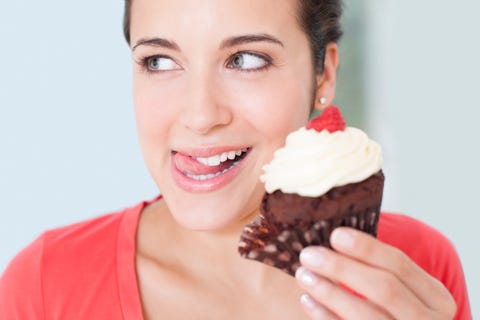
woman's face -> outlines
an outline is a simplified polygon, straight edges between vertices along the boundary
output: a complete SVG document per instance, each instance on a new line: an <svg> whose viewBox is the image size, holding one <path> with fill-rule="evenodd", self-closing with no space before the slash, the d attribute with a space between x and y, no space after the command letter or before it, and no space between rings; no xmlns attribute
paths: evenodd
<svg viewBox="0 0 480 320"><path fill-rule="evenodd" d="M297 0L134 0L132 5L131 28L131 42L134 64L134 102L140 143L146 164L175 219L185 227L201 230L221 229L251 218L257 211L264 189L259 179L264 164L271 160L274 151L283 145L287 134L305 124L312 106L314 77L309 44L296 19Z"/></svg>

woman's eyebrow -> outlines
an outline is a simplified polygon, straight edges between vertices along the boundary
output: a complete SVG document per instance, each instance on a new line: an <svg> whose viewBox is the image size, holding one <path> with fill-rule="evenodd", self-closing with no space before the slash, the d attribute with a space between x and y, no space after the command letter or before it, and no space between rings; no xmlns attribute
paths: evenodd
<svg viewBox="0 0 480 320"><path fill-rule="evenodd" d="M283 47L284 46L282 42L274 36L267 34L248 34L246 35L235 36L225 39L220 45L220 49L222 49L246 43L257 42L270 42L279 45ZM147 46L158 47L162 47L179 51L179 46L174 42L163 38L155 37L149 38L142 38L133 45L132 50L133 51L138 47L143 45Z"/></svg>
<svg viewBox="0 0 480 320"><path fill-rule="evenodd" d="M246 43L257 42L265 42L263 41L270 42L276 44L277 44L283 47L284 46L282 42L280 40L273 36L268 34L246 34L248 35L243 35L231 37L226 39L221 43L220 48L221 49L238 45Z"/></svg>
<svg viewBox="0 0 480 320"><path fill-rule="evenodd" d="M133 51L138 47L142 45L156 47L162 47L179 51L180 50L178 45L174 42L163 38L155 37L151 37L153 38L142 38L136 42L134 46L132 47L132 51Z"/></svg>

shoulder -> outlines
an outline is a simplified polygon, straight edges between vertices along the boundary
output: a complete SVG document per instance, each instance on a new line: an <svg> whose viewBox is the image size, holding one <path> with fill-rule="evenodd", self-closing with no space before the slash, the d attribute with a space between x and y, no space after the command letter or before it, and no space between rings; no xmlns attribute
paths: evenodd
<svg viewBox="0 0 480 320"><path fill-rule="evenodd" d="M134 238L139 215L144 205L144 202L131 207L111 213L102 215L92 219L47 231L43 235L42 274L45 280L44 288L53 291L59 288L58 282L52 279L62 279L62 285L69 283L73 290L75 285L83 286L81 279L91 281L102 281L113 276L112 272L115 268L117 254L124 242L125 238Z"/></svg>
<svg viewBox="0 0 480 320"><path fill-rule="evenodd" d="M419 220L403 214L387 213L381 212L378 230L378 238L383 241L398 247L401 248L409 248L412 246L417 247L422 244L431 243L432 239L439 240L441 246L449 246L450 242L443 234L434 228Z"/></svg>
<svg viewBox="0 0 480 320"><path fill-rule="evenodd" d="M41 289L41 277L37 276L41 273L41 262L43 251L44 236L41 236L28 246L18 253L16 257L9 264L0 278L0 309L3 313L8 315L10 319L44 319L44 307Z"/></svg>
<svg viewBox="0 0 480 320"><path fill-rule="evenodd" d="M42 319L41 313L49 315L53 306L49 301L55 301L55 305L67 305L74 300L81 301L86 299L79 296L86 292L86 286L101 293L100 286L115 285L116 281L114 272L115 268L118 240L123 237L134 237L137 219L146 202L142 202L132 207L66 226L46 231L39 237L21 251L17 255L9 264L0 279L0 310L5 311L13 319L35 318ZM109 294L114 295L115 291Z"/></svg>
<svg viewBox="0 0 480 320"><path fill-rule="evenodd" d="M463 269L457 252L451 241L439 231L423 222L411 217L401 214L381 213L378 230L378 239L399 249L411 258L415 263L421 267L432 276L442 282L456 300L459 314L455 319L465 319L461 316L467 316L470 312L467 292Z"/></svg>
<svg viewBox="0 0 480 320"><path fill-rule="evenodd" d="M78 254L86 249L89 251L98 249L99 247L107 245L113 241L123 217L128 210L106 214L87 220L47 231L41 236L43 243L44 257L50 257L60 250L62 259L72 255Z"/></svg>
<svg viewBox="0 0 480 320"><path fill-rule="evenodd" d="M148 202L144 201L130 207L83 221L47 231L43 235L43 262L46 267L54 268L59 261L63 266L68 263L75 263L77 267L95 262L91 260L95 255L105 251L111 254L101 257L104 260L113 254L119 238L125 236L125 232L130 234L135 233L136 227L140 213Z"/></svg>
<svg viewBox="0 0 480 320"><path fill-rule="evenodd" d="M449 260L452 255L456 255L455 249L449 239L436 229L414 218L402 214L382 213L380 217L378 232L378 239L383 242L387 243L403 251L420 266L430 273L446 272L441 265L443 263L448 264Z"/></svg>

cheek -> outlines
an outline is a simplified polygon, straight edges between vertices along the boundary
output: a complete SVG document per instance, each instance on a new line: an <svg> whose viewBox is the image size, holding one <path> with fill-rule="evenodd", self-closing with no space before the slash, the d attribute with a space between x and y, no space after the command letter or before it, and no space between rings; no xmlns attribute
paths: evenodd
<svg viewBox="0 0 480 320"><path fill-rule="evenodd" d="M169 87L160 85L154 81L142 78L134 79L133 88L133 95L138 139L144 160L145 164L157 183L162 180L162 174L169 163L168 161L170 153L169 136L170 129L174 121L178 102L172 93L167 94Z"/></svg>
<svg viewBox="0 0 480 320"><path fill-rule="evenodd" d="M164 137L171 123L174 116L175 107L175 98L170 94L165 93L172 92L170 87L163 85L159 85L152 81L139 76L134 78L133 87L133 96L137 126L140 142L143 145L154 142L154 140Z"/></svg>
<svg viewBox="0 0 480 320"><path fill-rule="evenodd" d="M278 77L253 84L245 84L243 90L235 90L243 94L237 94L236 99L240 101L240 105L245 111L250 121L251 125L255 127L257 131L261 131L272 141L281 141L278 143L283 144L286 135L302 126L307 122L310 112L312 93L312 89L311 82L307 76L304 80L292 81L292 78L286 79Z"/></svg>

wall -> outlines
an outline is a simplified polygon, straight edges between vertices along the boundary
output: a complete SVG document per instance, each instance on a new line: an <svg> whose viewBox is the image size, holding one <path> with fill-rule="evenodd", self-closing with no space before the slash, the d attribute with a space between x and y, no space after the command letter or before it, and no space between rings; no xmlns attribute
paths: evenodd
<svg viewBox="0 0 480 320"><path fill-rule="evenodd" d="M69 2L57 0L47 1L16 0L6 2L0 11L0 197L0 271L15 253L46 229L81 220L128 206L152 197L158 192L144 166L137 142L131 94L131 72L130 51L122 36L123 1L91 1Z"/></svg>
<svg viewBox="0 0 480 320"><path fill-rule="evenodd" d="M372 134L385 148L386 191L383 209L403 212L425 221L447 235L455 246L462 260L474 315L480 314L480 279L478 272L480 265L478 246L480 239L478 228L480 221L477 201L480 177L480 145L477 131L480 108L478 84L480 47L478 39L480 3L466 0L452 2L401 0L368 0L367 32L370 36L366 49L369 116Z"/></svg>

